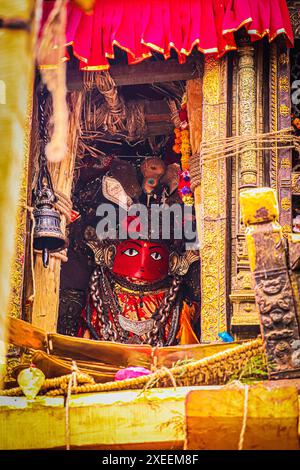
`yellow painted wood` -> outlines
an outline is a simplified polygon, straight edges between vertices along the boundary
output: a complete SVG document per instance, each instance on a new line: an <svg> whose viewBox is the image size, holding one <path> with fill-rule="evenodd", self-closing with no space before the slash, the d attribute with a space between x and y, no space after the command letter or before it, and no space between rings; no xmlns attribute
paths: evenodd
<svg viewBox="0 0 300 470"><path fill-rule="evenodd" d="M71 448L87 448L152 449L182 448L185 440L185 405L187 410L187 437L186 441L188 449L237 449L242 423L244 400L244 389L216 387L183 387L175 389L160 389L150 390L145 393L138 391L128 391L80 395L71 397L69 411ZM65 435L65 411L63 398L38 397L34 402L29 402L23 397L0 397L0 449L17 449L64 448L66 444ZM249 402L244 443L244 449L298 449L297 430L299 411L296 387L275 387L268 384L251 387L249 394Z"/></svg>
<svg viewBox="0 0 300 470"><path fill-rule="evenodd" d="M0 19L16 19L26 21L30 19L35 3L31 0L1 0L0 5Z"/></svg>
<svg viewBox="0 0 300 470"><path fill-rule="evenodd" d="M193 154L199 152L202 135L202 103L203 99L202 94L202 79L196 78L197 79L187 80L187 106L189 122L190 136L190 141ZM200 166L200 160L199 162L199 168Z"/></svg>
<svg viewBox="0 0 300 470"><path fill-rule="evenodd" d="M20 30L10 30L3 28L0 32L0 139L1 143L0 162L0 179L1 183L0 202L0 295L1 302L0 321L0 382L1 382L4 370L6 345L6 320L9 291L9 278L14 249L14 239L16 224L16 215L24 157L24 144L26 124L26 117L28 106L28 96L27 92L33 76L33 63L34 59L33 46L35 32L33 27L31 32ZM1 18L4 9L12 14L14 10L14 2L6 1L1 1L0 14ZM28 4L33 9L35 2L31 0L31 2L21 2Z"/></svg>
<svg viewBox="0 0 300 470"><path fill-rule="evenodd" d="M65 429L64 425L65 419L64 398L51 398L39 397L32 403L28 402L25 397L19 397L15 398L9 397L0 397L0 450L47 448L60 447L65 441Z"/></svg>
<svg viewBox="0 0 300 470"><path fill-rule="evenodd" d="M70 438L71 446L81 447L94 446L144 444L144 449L149 444L157 443L157 447L166 442L184 442L184 403L186 395L191 388L184 388L173 389L151 390L144 393L134 391L116 392L73 396L70 401L69 417L70 421ZM48 398L38 397L37 403L26 405L26 399L22 397L13 398L5 397L0 397L0 449L29 449L62 447L66 446L65 433L65 410L62 398Z"/></svg>
<svg viewBox="0 0 300 470"><path fill-rule="evenodd" d="M246 413L246 425L242 449L255 450L286 450L299 449L298 432L299 407L298 402L298 396L296 387L281 387L261 385L250 387L247 403L245 405L245 387L227 387L197 391L192 391L187 398L186 407L186 449L209 450L238 450L243 422L244 413Z"/></svg>

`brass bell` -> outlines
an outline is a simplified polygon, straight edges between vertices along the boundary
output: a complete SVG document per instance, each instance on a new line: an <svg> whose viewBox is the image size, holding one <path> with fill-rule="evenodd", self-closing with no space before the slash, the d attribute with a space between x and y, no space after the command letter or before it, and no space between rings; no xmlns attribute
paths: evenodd
<svg viewBox="0 0 300 470"><path fill-rule="evenodd" d="M36 250L42 251L43 267L47 267L49 263L49 253L60 251L66 247L66 241L60 227L60 216L59 212L55 210L54 205L56 198L52 188L44 180L41 186L35 192L35 207L33 211L35 222L33 246Z"/></svg>

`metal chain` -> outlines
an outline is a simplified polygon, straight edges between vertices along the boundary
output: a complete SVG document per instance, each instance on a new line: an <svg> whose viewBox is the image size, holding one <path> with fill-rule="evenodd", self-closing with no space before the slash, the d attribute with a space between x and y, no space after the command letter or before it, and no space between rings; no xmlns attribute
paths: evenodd
<svg viewBox="0 0 300 470"><path fill-rule="evenodd" d="M109 281L106 275L102 269L101 275L102 274L100 279L103 297L109 303L109 307L111 311L115 321L115 327L117 339L124 342L127 340L127 335L121 327L118 320L118 315L122 313L115 291L113 290Z"/></svg>
<svg viewBox="0 0 300 470"><path fill-rule="evenodd" d="M46 178L48 183L48 187L54 192L52 183L50 175L47 164L45 149L48 142L47 128L46 121L45 111L47 100L46 86L42 86L40 91L39 108L39 134L41 145L40 143L39 166L38 189L42 189L43 178Z"/></svg>
<svg viewBox="0 0 300 470"><path fill-rule="evenodd" d="M101 327L101 335L104 340L114 341L118 341L118 334L115 330L111 321L104 307L103 300L103 291L101 288L101 281L103 277L103 273L101 268L96 268L91 276L90 285L91 298L96 309L98 319L100 323Z"/></svg>
<svg viewBox="0 0 300 470"><path fill-rule="evenodd" d="M153 314L152 318L155 320L154 327L147 335L147 341L150 345L155 346L153 345L164 346L164 341L162 333L167 323L169 317L174 307L175 302L181 283L181 279L174 277L172 284L169 290L165 296L158 311Z"/></svg>
<svg viewBox="0 0 300 470"><path fill-rule="evenodd" d="M128 342L128 333L123 331L119 324L118 315L122 313L116 293L112 288L106 275L101 268L96 268L91 277L90 284L90 291L92 300L97 312L97 316L101 326L101 336L104 340ZM181 283L180 279L175 277L172 282L170 288L157 311L152 316L155 322L154 327L146 336L146 344L163 346L172 343L176 334L179 320L180 310L179 308L174 309L174 305L176 300ZM164 340L163 333L171 313L173 314L170 331L167 340ZM114 323L110 320L102 299L107 299L109 303L109 307L114 318Z"/></svg>

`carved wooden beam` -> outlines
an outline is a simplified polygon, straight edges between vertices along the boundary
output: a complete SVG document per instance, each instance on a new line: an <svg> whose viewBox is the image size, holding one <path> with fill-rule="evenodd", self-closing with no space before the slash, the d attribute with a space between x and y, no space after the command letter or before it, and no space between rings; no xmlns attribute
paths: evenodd
<svg viewBox="0 0 300 470"><path fill-rule="evenodd" d="M246 226L246 238L254 288L256 304L259 310L261 331L264 340L268 361L268 369L270 378L284 378L300 377L300 340L299 327L297 319L296 303L289 272L287 260L286 241L283 236L282 229L278 222L279 212L276 191L270 188L245 189L240 196L240 201L243 220Z"/></svg>
<svg viewBox="0 0 300 470"><path fill-rule="evenodd" d="M166 61L144 61L139 64L133 65L112 65L109 71L117 86L130 85L150 84L176 81L187 80L199 77L200 67L201 62L198 60L191 60L183 64L179 64L176 59L171 59ZM79 70L77 61L73 67L68 67L68 90L82 89L83 85L84 72Z"/></svg>

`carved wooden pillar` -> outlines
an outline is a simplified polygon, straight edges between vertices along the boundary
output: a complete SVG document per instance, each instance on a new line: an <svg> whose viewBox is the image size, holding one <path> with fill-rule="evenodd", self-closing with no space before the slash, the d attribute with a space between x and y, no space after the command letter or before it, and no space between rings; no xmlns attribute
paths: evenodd
<svg viewBox="0 0 300 470"><path fill-rule="evenodd" d="M262 165L263 157L261 152L249 149L246 144L244 149L239 158L234 159L232 168L232 283L230 299L233 307L233 313L231 323L235 332L237 327L246 327L246 337L248 333L248 327L252 325L258 325L258 318L254 294L252 287L248 256L244 230L240 215L239 196L241 192L247 188L256 186L262 183ZM232 131L234 135L253 135L262 131L262 94L263 78L262 73L263 67L262 46L255 47L250 40L249 35L240 36L239 47L233 65L233 98L232 103L233 125ZM254 147L251 143L249 147Z"/></svg>
<svg viewBox="0 0 300 470"><path fill-rule="evenodd" d="M270 131L278 131L291 126L291 105L290 82L290 67L289 54L285 44L278 42L274 42L270 48ZM270 158L270 185L277 191L279 203L279 221L282 226L282 229L285 236L292 231L292 206L291 202L292 174L292 153L290 149L280 149L272 148Z"/></svg>
<svg viewBox="0 0 300 470"><path fill-rule="evenodd" d="M203 161L201 172L201 208L202 212L200 232L201 280L201 342L210 342L218 339L218 333L227 331L226 305L227 301L227 273L226 260L228 233L227 174L226 159L214 159L210 154L210 162ZM204 142L226 137L227 125L227 58L216 60L212 58L205 58L203 85L203 103L202 138Z"/></svg>
<svg viewBox="0 0 300 470"><path fill-rule="evenodd" d="M277 221L279 216L278 205L275 189L267 188L258 188L244 191L241 195L241 206L243 218L246 226L246 235L250 264L253 280L256 301L260 316L261 331L264 341L268 359L269 378L300 377L300 339L298 321L287 259L286 247L281 226Z"/></svg>
<svg viewBox="0 0 300 470"><path fill-rule="evenodd" d="M248 38L245 38L238 50L238 97L239 129L239 134L243 136L255 134L257 129L256 122L256 73L254 47ZM248 150L246 146L240 157L240 178L239 185L240 189L250 187L257 186L258 179L257 156L255 150Z"/></svg>

